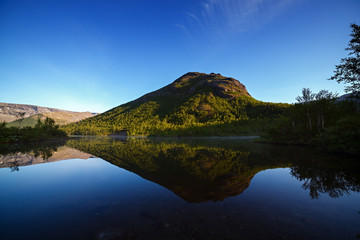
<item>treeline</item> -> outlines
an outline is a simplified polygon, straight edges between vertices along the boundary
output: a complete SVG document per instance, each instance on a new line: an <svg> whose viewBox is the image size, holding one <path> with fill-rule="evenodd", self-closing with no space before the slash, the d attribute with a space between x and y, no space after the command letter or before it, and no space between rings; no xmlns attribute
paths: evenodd
<svg viewBox="0 0 360 240"><path fill-rule="evenodd" d="M301 96L297 97L298 103L291 106L283 116L274 122L273 126L268 129L266 137L272 142L294 144L305 144L316 145L328 150L355 153L360 153L360 121L359 102L355 98L351 98L339 101L336 95L323 89L317 93L312 93L310 89L304 88Z"/></svg>
<svg viewBox="0 0 360 240"><path fill-rule="evenodd" d="M72 124L62 127L68 134L75 135L105 135L119 132L126 130L129 135L176 136L227 135L251 134L254 132L262 132L264 125L283 114L290 105L279 103L268 103L259 101L247 96L242 96L231 99L226 99L216 96L211 93L195 94L186 100L177 101L168 96L164 97L159 97L151 101L136 103L132 102L120 106L100 115Z"/></svg>
<svg viewBox="0 0 360 240"><path fill-rule="evenodd" d="M22 127L24 128L10 127L11 128L6 127L6 123L4 122L0 124L0 143L12 142L23 141L30 141L48 139L61 137L65 137L67 136L66 132L60 129L58 125L56 125L53 119L47 117L43 122L39 119L37 124L33 127Z"/></svg>

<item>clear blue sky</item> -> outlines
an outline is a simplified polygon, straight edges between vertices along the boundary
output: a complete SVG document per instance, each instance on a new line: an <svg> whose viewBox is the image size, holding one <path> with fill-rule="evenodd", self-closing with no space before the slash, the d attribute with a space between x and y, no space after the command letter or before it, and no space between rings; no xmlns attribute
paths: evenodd
<svg viewBox="0 0 360 240"><path fill-rule="evenodd" d="M0 102L32 104L77 111L86 111L101 112L137 98L146 93L167 85L186 72L193 71L209 73L214 72L237 79L245 85L252 96L259 100L275 102L294 102L303 87L308 87L315 91L325 89L343 94L343 85L327 80L332 74L336 64L347 54L344 49L349 41L350 23L360 23L360 0L171 0L103 0L99 1L53 0L0 0Z"/></svg>

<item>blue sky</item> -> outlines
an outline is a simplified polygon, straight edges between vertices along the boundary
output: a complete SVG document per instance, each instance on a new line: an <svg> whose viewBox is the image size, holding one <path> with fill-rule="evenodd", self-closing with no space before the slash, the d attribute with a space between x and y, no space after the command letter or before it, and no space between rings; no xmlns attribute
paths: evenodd
<svg viewBox="0 0 360 240"><path fill-rule="evenodd" d="M315 91L325 89L342 94L344 86L333 81L328 81L341 58L346 56L345 48L348 44L351 23L360 23L360 0L196 0L136 0L128 1L104 0L100 1L52 0L35 1L27 0L0 0L0 102L31 104L77 111L101 112L135 99L146 93L165 86L187 72L194 71L209 73L213 72L237 79L246 86L251 95L257 99L264 101L293 103L303 87L308 87Z"/></svg>

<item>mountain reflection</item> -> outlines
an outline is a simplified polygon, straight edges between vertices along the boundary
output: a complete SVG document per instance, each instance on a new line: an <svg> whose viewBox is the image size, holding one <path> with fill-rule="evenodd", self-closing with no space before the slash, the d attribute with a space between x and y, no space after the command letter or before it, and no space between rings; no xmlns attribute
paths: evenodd
<svg viewBox="0 0 360 240"><path fill-rule="evenodd" d="M277 146L265 144L258 144L240 140L208 139L179 140L173 139L151 139L131 138L126 140L105 137L103 138L82 138L69 140L65 142L45 143L38 143L34 146L12 147L0 148L0 167L7 167L14 171L18 171L21 166L57 161L67 159L85 159L95 156L105 160L111 163L167 188L188 202L220 201L228 197L238 195L248 188L252 179L258 172L268 169L289 167L292 175L301 182L304 189L309 191L310 197L316 199L322 194L327 194L333 198L354 192L360 192L360 171L359 162L348 157L340 156L318 152L302 147Z"/></svg>
<svg viewBox="0 0 360 240"><path fill-rule="evenodd" d="M220 201L228 197L240 194L249 186L251 180L258 172L268 169L290 167L293 176L303 183L303 188L310 191L311 198L318 198L321 193L325 193L332 197L336 197L353 192L360 192L360 170L358 161L347 159L343 157L319 152L315 152L307 148L301 147L276 146L264 144L256 144L245 141L199 140L156 140L131 138L127 142L109 138L98 139L87 139L71 140L67 142L67 146L73 147L101 158L113 164L137 174L144 178L161 185L172 191L179 196L189 202Z"/></svg>
<svg viewBox="0 0 360 240"><path fill-rule="evenodd" d="M67 145L92 154L120 167L135 173L146 179L159 184L165 187L184 199L190 202L215 201L222 200L230 196L235 196L241 193L248 187L251 180L256 173L264 169L275 167L275 165L262 162L260 158L256 161L251 160L249 151L234 150L217 147L213 147L172 142L157 141L153 141L146 139L131 139L125 143L123 142L111 139L100 139L98 140L88 139L69 141Z"/></svg>
<svg viewBox="0 0 360 240"><path fill-rule="evenodd" d="M55 141L53 142L35 142L17 145L9 146L2 146L0 149L0 168L10 168L11 172L19 171L19 167L50 162L76 158L85 159L91 157L91 155L69 147L65 146L66 141Z"/></svg>

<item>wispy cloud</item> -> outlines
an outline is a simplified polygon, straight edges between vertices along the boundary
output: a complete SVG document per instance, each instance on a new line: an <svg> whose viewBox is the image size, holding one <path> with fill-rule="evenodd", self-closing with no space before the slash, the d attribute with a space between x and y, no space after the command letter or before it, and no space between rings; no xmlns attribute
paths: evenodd
<svg viewBox="0 0 360 240"><path fill-rule="evenodd" d="M204 0L200 7L192 12L186 12L185 14L187 18L187 29L202 30L216 34L222 34L228 32L242 32L255 27L261 26L283 11L294 2L300 0Z"/></svg>
<svg viewBox="0 0 360 240"><path fill-rule="evenodd" d="M182 30L185 34L189 34L189 30L184 26L186 25L180 24L175 24L176 27Z"/></svg>

